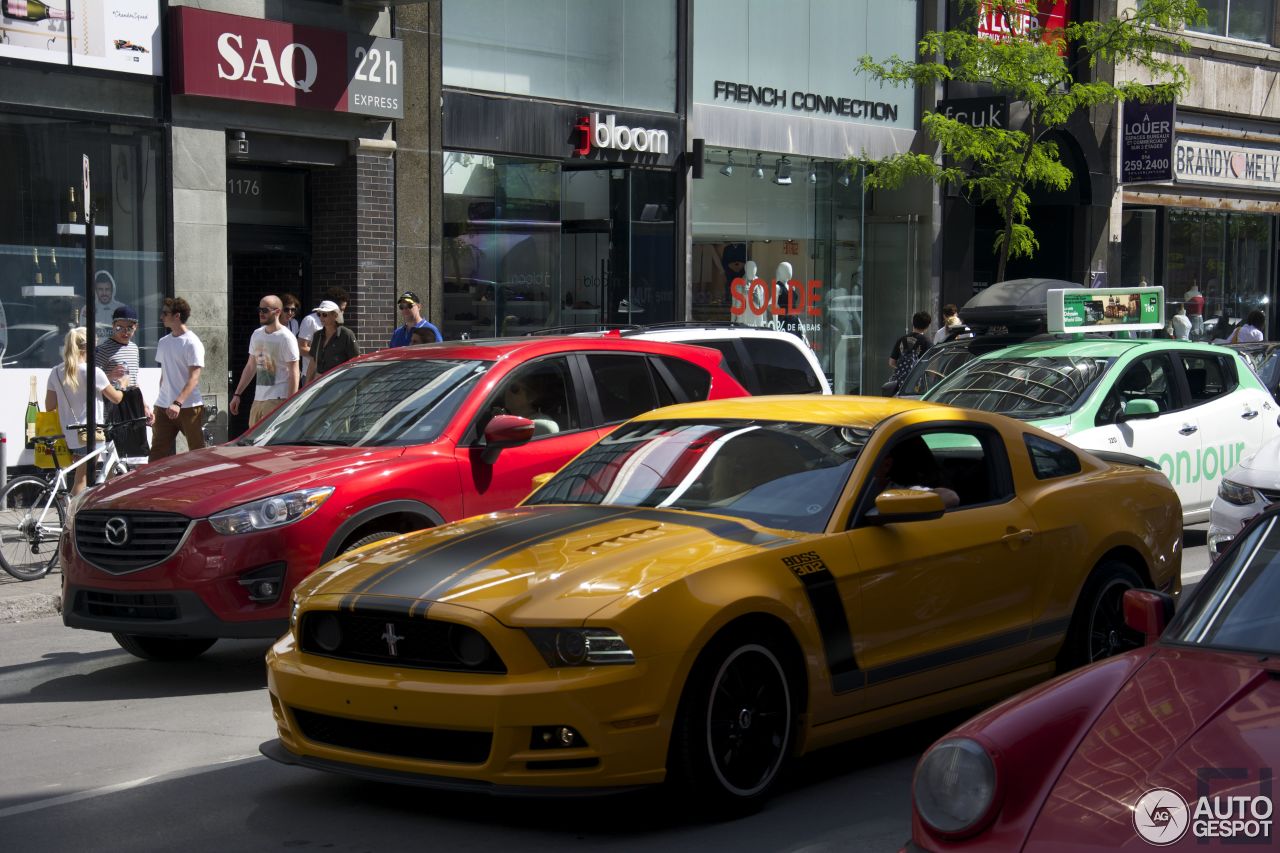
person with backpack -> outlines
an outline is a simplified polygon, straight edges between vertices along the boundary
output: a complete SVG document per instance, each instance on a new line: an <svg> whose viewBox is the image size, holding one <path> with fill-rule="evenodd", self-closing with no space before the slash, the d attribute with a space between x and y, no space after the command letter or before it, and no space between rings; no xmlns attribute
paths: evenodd
<svg viewBox="0 0 1280 853"><path fill-rule="evenodd" d="M891 376L882 389L887 396L893 396L909 376L917 361L931 345L926 332L932 321L931 315L923 310L914 314L912 318L912 331L897 340L889 358L889 365L891 369Z"/></svg>

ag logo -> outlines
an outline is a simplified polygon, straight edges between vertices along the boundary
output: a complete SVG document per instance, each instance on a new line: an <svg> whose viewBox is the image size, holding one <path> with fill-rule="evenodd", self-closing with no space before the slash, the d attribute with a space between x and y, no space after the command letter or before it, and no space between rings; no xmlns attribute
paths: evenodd
<svg viewBox="0 0 1280 853"><path fill-rule="evenodd" d="M1146 792L1138 801L1133 810L1133 821L1136 830L1145 841L1157 846L1166 846L1174 843L1183 837L1189 827L1189 810L1185 800L1177 793L1169 789L1157 788Z"/></svg>
<svg viewBox="0 0 1280 853"><path fill-rule="evenodd" d="M104 526L104 535L108 543L117 546L121 546L127 543L129 536L128 522L125 518L117 516L107 520Z"/></svg>

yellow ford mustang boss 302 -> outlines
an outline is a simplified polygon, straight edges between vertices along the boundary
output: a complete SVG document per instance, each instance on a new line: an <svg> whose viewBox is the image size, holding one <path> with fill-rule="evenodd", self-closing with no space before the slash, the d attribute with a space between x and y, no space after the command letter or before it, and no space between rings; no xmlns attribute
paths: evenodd
<svg viewBox="0 0 1280 853"><path fill-rule="evenodd" d="M496 793L545 794L612 790L667 781L690 788L704 805L740 811L764 800L789 757L904 722L1011 694L1054 673L1141 643L1123 627L1121 595L1132 586L1180 593L1181 507L1169 480L1134 457L1099 458L1026 424L995 415L896 398L750 397L669 407L641 416L603 438L542 485L519 507L384 541L338 557L298 585L290 631L268 652L269 688L280 738L263 744L263 753L278 761L381 780Z"/></svg>

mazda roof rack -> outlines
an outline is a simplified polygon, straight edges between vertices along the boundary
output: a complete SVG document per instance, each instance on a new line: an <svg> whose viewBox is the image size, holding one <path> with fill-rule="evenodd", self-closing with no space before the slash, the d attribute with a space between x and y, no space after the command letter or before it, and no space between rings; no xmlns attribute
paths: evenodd
<svg viewBox="0 0 1280 853"><path fill-rule="evenodd" d="M531 336L545 336L569 334L588 332L597 332L618 331L622 333L635 333L643 331L644 327L633 324L590 323L586 324L574 324L551 327L532 331L527 334Z"/></svg>

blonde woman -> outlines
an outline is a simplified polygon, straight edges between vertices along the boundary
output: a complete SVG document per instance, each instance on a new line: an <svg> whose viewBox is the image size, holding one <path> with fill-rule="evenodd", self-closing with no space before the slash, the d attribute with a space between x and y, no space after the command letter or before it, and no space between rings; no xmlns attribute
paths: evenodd
<svg viewBox="0 0 1280 853"><path fill-rule="evenodd" d="M314 334L310 343L311 358L306 378L308 383L340 364L360 354L359 346L354 334L343 325L342 311L334 301L325 300L314 310L321 322L321 329Z"/></svg>
<svg viewBox="0 0 1280 853"><path fill-rule="evenodd" d="M79 429L72 426L86 423L87 411L85 388L88 380L86 357L87 353L86 329L78 326L65 335L63 351L63 363L53 368L49 373L45 401L45 411L58 410L66 444L76 457L84 456L85 448ZM97 425L103 423L103 398L117 404L123 399L123 392L114 388L101 368L94 366L96 394L94 398ZM75 469L75 479L71 490L73 495L81 493L86 486L87 464Z"/></svg>

